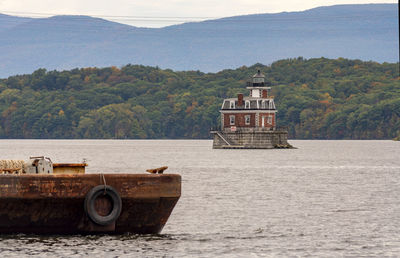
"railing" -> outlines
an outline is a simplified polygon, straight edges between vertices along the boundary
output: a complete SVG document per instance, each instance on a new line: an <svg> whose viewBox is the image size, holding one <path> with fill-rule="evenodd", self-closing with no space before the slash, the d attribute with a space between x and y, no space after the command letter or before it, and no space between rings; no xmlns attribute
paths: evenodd
<svg viewBox="0 0 400 258"><path fill-rule="evenodd" d="M221 131L221 126L219 125L220 126L212 127L211 126L210 131Z"/></svg>
<svg viewBox="0 0 400 258"><path fill-rule="evenodd" d="M288 131L289 129L289 127L287 126L280 126L275 128L277 129L275 130L280 131Z"/></svg>
<svg viewBox="0 0 400 258"><path fill-rule="evenodd" d="M264 82L258 83L248 82L247 81L246 86L250 87L253 86L257 86L255 87L259 86L263 87L268 85Z"/></svg>
<svg viewBox="0 0 400 258"><path fill-rule="evenodd" d="M231 127L226 127L222 129L218 126L219 127L214 127L210 128L210 131L225 133L226 131L227 133L234 132L264 132L269 131L267 132L274 131L288 131L289 127L288 126L270 127L234 127L233 131Z"/></svg>
<svg viewBox="0 0 400 258"><path fill-rule="evenodd" d="M284 131L288 131L288 127L284 127L282 126L280 127L237 127L234 129L233 130L229 127L224 128L222 131L225 132L264 132Z"/></svg>
<svg viewBox="0 0 400 258"><path fill-rule="evenodd" d="M229 108L224 108L220 109L225 111L226 109L227 111L232 110L276 110L276 108L263 107L257 108L246 108L243 106L244 107L239 106L235 106L237 107L233 109Z"/></svg>
<svg viewBox="0 0 400 258"><path fill-rule="evenodd" d="M265 128L259 127L237 127L233 130L229 127L227 127L223 129L223 132L253 132L270 131L274 131L274 128L269 128L263 127Z"/></svg>
<svg viewBox="0 0 400 258"><path fill-rule="evenodd" d="M228 145L233 145L231 141L230 142L229 137L226 137L222 131L217 131L217 135Z"/></svg>

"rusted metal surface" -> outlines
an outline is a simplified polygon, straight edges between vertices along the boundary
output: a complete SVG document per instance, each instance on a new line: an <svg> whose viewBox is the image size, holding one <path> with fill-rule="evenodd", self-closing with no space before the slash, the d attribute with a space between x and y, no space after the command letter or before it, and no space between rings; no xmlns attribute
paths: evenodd
<svg viewBox="0 0 400 258"><path fill-rule="evenodd" d="M58 174L84 174L85 172L85 167L88 165L85 163L53 163L53 173Z"/></svg>
<svg viewBox="0 0 400 258"><path fill-rule="evenodd" d="M53 167L85 167L88 165L85 163L53 163Z"/></svg>
<svg viewBox="0 0 400 258"><path fill-rule="evenodd" d="M66 175L62 174L44 175L0 175L0 233L54 233L61 234L102 232L113 233L122 233L126 232L139 233L159 233L165 224L181 194L181 176L174 174L74 174ZM115 188L122 200L122 210L120 215L113 224L106 226L95 225L85 213L83 207L86 194L94 187L105 183ZM100 215L109 213L111 208L110 200L102 197L95 200L96 209Z"/></svg>
<svg viewBox="0 0 400 258"><path fill-rule="evenodd" d="M167 168L168 170L168 166L165 166L157 168L153 169L148 169L145 171L151 173L156 174L163 174L163 173Z"/></svg>

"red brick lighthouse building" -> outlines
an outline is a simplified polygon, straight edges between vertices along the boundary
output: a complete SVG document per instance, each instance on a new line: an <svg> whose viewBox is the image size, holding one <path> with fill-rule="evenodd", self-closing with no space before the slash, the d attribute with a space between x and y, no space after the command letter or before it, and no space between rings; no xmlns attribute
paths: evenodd
<svg viewBox="0 0 400 258"><path fill-rule="evenodd" d="M233 98L225 99L220 110L221 116L221 131L211 131L214 141L213 148L276 148L291 147L287 142L287 130L277 130L276 123L276 116L277 110L275 106L274 99L270 96L270 92L271 87L268 87L265 82L265 77L259 70L247 84L247 88L250 92L249 96L243 96L243 94L238 94L237 98Z"/></svg>

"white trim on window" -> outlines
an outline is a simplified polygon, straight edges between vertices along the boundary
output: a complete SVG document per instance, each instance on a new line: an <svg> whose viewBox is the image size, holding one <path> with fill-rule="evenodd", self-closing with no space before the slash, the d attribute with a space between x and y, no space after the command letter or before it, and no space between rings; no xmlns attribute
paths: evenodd
<svg viewBox="0 0 400 258"><path fill-rule="evenodd" d="M270 115L268 115L267 120L267 124L272 124L272 116Z"/></svg>
<svg viewBox="0 0 400 258"><path fill-rule="evenodd" d="M250 125L251 117L250 115L245 115L245 123L246 125Z"/></svg>
<svg viewBox="0 0 400 258"><path fill-rule="evenodd" d="M251 101L247 100L245 102L245 109L250 109L250 102Z"/></svg>
<svg viewBox="0 0 400 258"><path fill-rule="evenodd" d="M235 116L233 115L231 115L229 116L230 120L230 125L235 125Z"/></svg>

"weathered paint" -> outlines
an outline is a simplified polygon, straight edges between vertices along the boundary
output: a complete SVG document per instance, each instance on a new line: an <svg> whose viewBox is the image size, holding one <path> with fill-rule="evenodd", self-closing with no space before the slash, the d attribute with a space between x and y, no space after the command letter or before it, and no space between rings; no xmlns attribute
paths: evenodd
<svg viewBox="0 0 400 258"><path fill-rule="evenodd" d="M37 175L0 175L0 233L47 233L66 234L99 232L116 233L130 232L135 233L159 233L165 224L181 194L181 175L171 174L74 174L67 175L61 174L45 175ZM89 190L98 185L103 185L104 182L117 190L122 200L122 209L121 214L114 225L104 226L94 225L86 215L83 208L84 199ZM100 212L110 204L105 200L101 200L97 203Z"/></svg>
<svg viewBox="0 0 400 258"><path fill-rule="evenodd" d="M88 165L85 163L53 163L53 173L56 174L84 174L85 172L85 167Z"/></svg>

